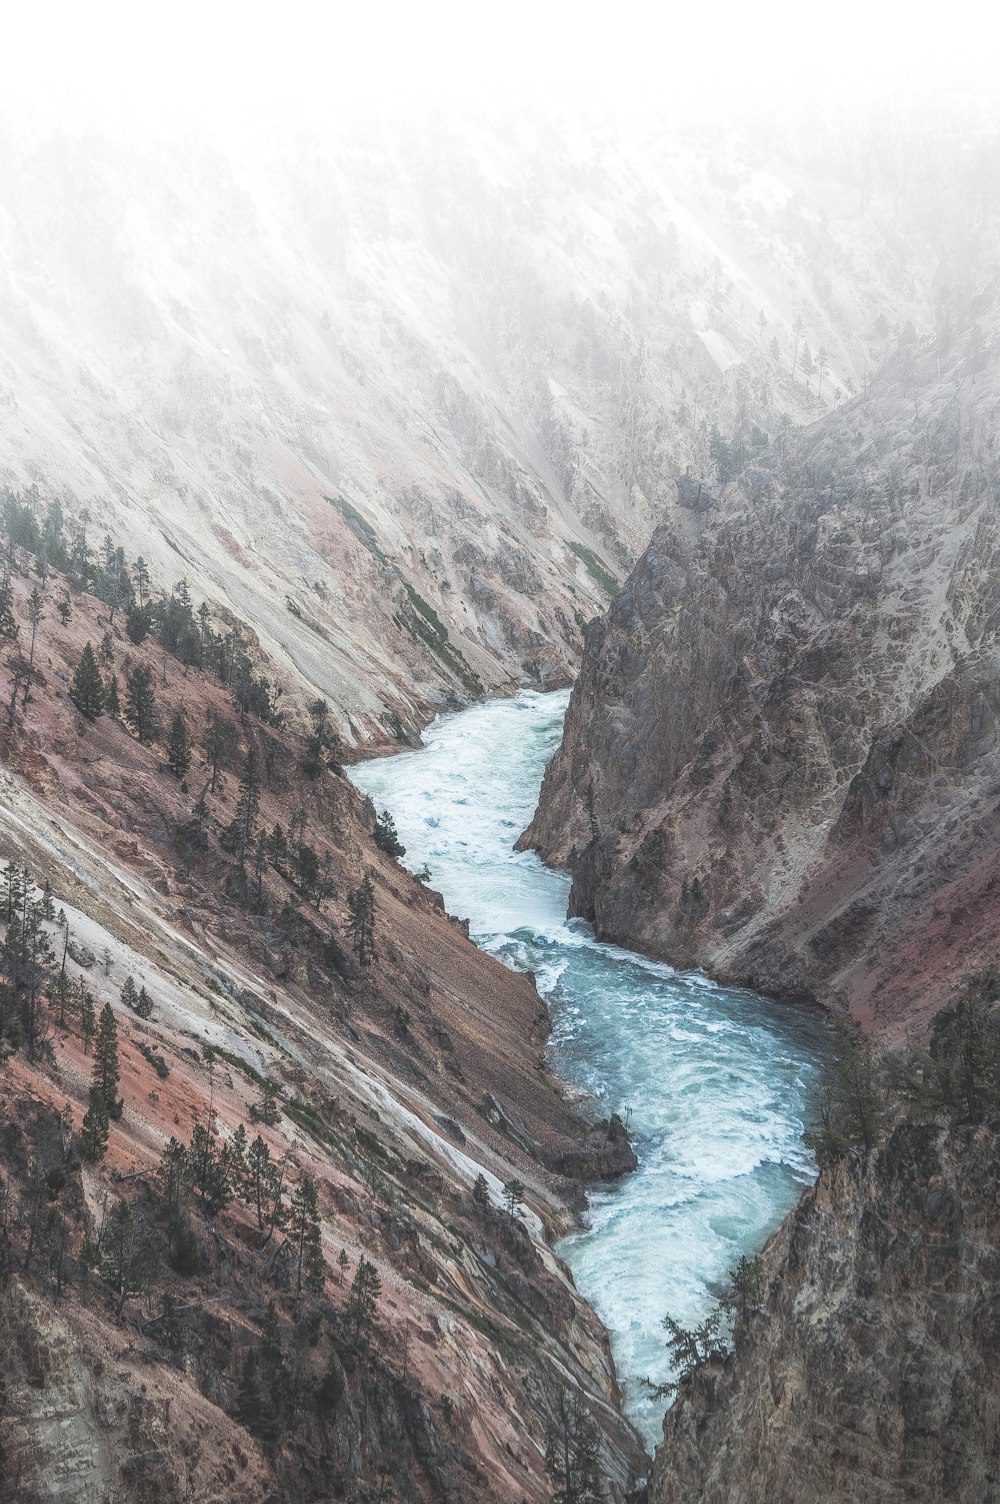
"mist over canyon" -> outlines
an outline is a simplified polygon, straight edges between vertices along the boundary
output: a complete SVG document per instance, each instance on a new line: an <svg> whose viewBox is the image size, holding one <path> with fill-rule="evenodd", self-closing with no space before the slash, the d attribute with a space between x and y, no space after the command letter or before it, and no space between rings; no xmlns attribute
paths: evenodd
<svg viewBox="0 0 1000 1504"><path fill-rule="evenodd" d="M703 90L687 27L670 98L645 97L654 50L633 65L610 38L606 70L635 89L592 99L506 95L511 35L481 45L482 100L408 101L398 32L384 41L392 109L345 81L339 112L316 107L316 58L278 80L240 114L230 79L209 112L159 108L177 38L166 34L146 108L48 111L11 95L0 107L0 1221L0 1500L495 1504L680 1504L997 1499L1000 755L1000 160L996 103L980 91L803 91L801 68L780 109L767 101L783 54L746 53L760 99L740 105L732 58ZM267 60L233 37L250 87ZM565 43L589 78L583 20Z"/></svg>

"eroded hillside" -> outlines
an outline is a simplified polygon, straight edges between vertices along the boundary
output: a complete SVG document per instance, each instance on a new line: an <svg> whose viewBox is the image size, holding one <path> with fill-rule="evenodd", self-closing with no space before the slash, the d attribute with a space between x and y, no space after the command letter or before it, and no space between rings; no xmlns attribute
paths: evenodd
<svg viewBox="0 0 1000 1504"><path fill-rule="evenodd" d="M477 952L432 894L386 854L391 841L336 765L336 747L318 711L275 710L259 650L237 620L195 613L183 586L164 597L154 580L112 612L121 558L111 547L96 562L79 526L62 532L49 514L36 552L10 541L1 626L7 636L0 842L4 864L2 1184L0 1317L8 1354L0 1420L3 1496L19 1499L546 1499L545 1432L564 1387L580 1396L601 1429L604 1464L619 1493L642 1461L638 1442L621 1416L606 1335L547 1242L579 1206L580 1186L552 1168L563 1153L586 1175L588 1143L607 1170L604 1141L568 1108L543 1063L548 1021L532 984ZM107 1009L117 1028L120 1115L105 1122L107 1154L94 1147L94 1082ZM117 714L77 672L89 642ZM375 925L358 934L358 900L370 877ZM504 1185L519 1180L524 1204L504 1211ZM18 508L8 537L23 538L27 511ZM32 633L31 592L41 609Z"/></svg>

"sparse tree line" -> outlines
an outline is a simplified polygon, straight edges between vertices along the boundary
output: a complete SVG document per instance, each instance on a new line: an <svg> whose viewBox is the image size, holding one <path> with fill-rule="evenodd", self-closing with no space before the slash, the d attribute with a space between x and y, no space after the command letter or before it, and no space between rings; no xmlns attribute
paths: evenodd
<svg viewBox="0 0 1000 1504"><path fill-rule="evenodd" d="M163 741L167 769L183 788L200 752L206 781L179 836L189 864L209 848L210 811L205 796L218 794L224 774L240 764L240 730L234 720L213 709L203 727L194 726L184 708L162 711L154 669L125 653L116 672L118 645L111 629L120 610L130 639L136 646L150 639L189 668L210 672L229 687L240 714L277 727L276 692L256 670L242 645L238 625L216 633L206 604L194 609L186 581L181 580L168 595L154 591L148 567L141 555L130 565L108 537L96 552L87 540L88 514L68 525L58 501L51 504L40 522L35 501L8 494L3 500L4 572L0 585L0 634L13 643L8 723L13 726L19 704L26 705L33 677L37 630L45 610L45 589L62 573L72 588L89 590L108 605L108 626L97 647L88 639L72 675L69 696L77 710L89 722L110 715L145 746ZM270 867L292 888L293 903L286 901L282 917L287 920L299 900L319 910L334 894L329 855L322 856L306 837L307 816L302 808L265 829L260 819L263 780L267 775L251 733L242 758L236 810L219 832L219 844L249 876L243 899L260 907L265 901L265 875ZM342 747L325 701L319 697L308 705L309 725L299 761L303 775L314 781L325 769L341 773ZM367 970L375 959L376 902L373 879L367 874L345 894L351 948L359 968ZM12 571L33 569L41 582L29 596L26 624L15 619ZM390 816L383 814L375 826L376 844L393 857L404 854ZM64 623L71 618L69 593L57 605ZM342 953L333 933L327 947L334 959ZM22 650L22 625L27 639L27 656Z"/></svg>
<svg viewBox="0 0 1000 1504"><path fill-rule="evenodd" d="M3 526L3 579L0 585L0 636L15 644L8 668L20 676L26 697L31 680L35 637L50 585L61 575L68 586L54 607L64 626L70 621L73 609L70 590L90 592L108 607L107 627L98 649L106 668L114 663L115 641L112 630L120 612L127 637L135 647L150 641L189 670L192 666L213 674L229 690L242 715L252 714L269 725L280 721L277 703L280 691L258 671L244 643L241 625L233 620L216 629L209 606L203 601L195 610L186 580L180 580L169 593L153 591L148 564L140 554L132 562L107 534L96 548L89 537L90 513L85 509L69 523L59 502L53 500L40 518L37 499L7 493L1 501ZM113 674L108 684L101 683L95 650L88 644L88 663L79 685L82 712L95 719L121 691ZM23 654L21 625L14 619L11 580L14 572L34 573L39 583L34 587L27 606L28 655ZM149 729L139 736L144 740L153 732Z"/></svg>

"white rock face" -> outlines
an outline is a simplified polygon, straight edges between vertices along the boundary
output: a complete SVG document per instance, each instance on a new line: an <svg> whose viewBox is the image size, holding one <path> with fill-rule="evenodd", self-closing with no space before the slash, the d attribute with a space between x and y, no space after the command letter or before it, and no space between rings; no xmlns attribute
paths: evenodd
<svg viewBox="0 0 1000 1504"><path fill-rule="evenodd" d="M749 152L719 138L620 139L608 131L522 127L518 139L423 124L408 135L291 141L268 150L108 137L93 130L33 135L9 120L0 128L0 481L88 507L99 531L144 551L159 577L187 575L194 589L246 618L295 684L303 679L330 698L348 744L387 739L417 727L438 706L520 682L565 683L579 659L583 628L643 546L686 466L704 462L709 421L774 426L781 411L797 420L818 414L878 351L869 337L878 315L927 322L919 244L882 231L872 207L859 217L849 167L839 179L797 166L758 168ZM812 348L831 355L823 403L791 371L796 315Z"/></svg>

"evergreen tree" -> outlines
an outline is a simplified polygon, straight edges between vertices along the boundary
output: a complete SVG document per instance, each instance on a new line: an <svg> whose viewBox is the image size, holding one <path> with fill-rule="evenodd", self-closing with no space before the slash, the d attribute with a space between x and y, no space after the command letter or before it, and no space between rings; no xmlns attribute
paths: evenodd
<svg viewBox="0 0 1000 1504"><path fill-rule="evenodd" d="M91 1098L82 1122L82 1148L84 1157L92 1161L97 1161L103 1158L107 1150L109 1131L109 1116L103 1098L95 1095L92 1090Z"/></svg>
<svg viewBox="0 0 1000 1504"><path fill-rule="evenodd" d="M117 674L111 674L106 693L105 709L108 714L117 719L121 718L121 709L118 679Z"/></svg>
<svg viewBox="0 0 1000 1504"><path fill-rule="evenodd" d="M138 999L138 994L133 976L130 973L126 978L120 991L120 997L123 1004L132 1011L136 1010Z"/></svg>
<svg viewBox="0 0 1000 1504"><path fill-rule="evenodd" d="M68 625L71 615L72 610L71 603L68 597L60 601L57 605L57 609L63 628Z"/></svg>
<svg viewBox="0 0 1000 1504"><path fill-rule="evenodd" d="M162 1154L156 1175L158 1197L167 1222L168 1252L172 1255L179 1234L186 1221L192 1182L192 1170L188 1151L175 1137L171 1137Z"/></svg>
<svg viewBox="0 0 1000 1504"><path fill-rule="evenodd" d="M101 645L101 657L105 666L111 666L114 661L114 640L110 631L105 631L102 638Z"/></svg>
<svg viewBox="0 0 1000 1504"><path fill-rule="evenodd" d="M137 646L141 644L149 634L150 625L149 614L147 610L137 605L133 604L129 609L126 616L126 632L131 642Z"/></svg>
<svg viewBox="0 0 1000 1504"><path fill-rule="evenodd" d="M266 1078L259 1083L259 1093L258 1102L251 1107L250 1112L251 1122L261 1122L272 1127L281 1121L281 1117L278 1088L273 1080Z"/></svg>
<svg viewBox="0 0 1000 1504"><path fill-rule="evenodd" d="M520 1213L520 1208L523 1203L525 1192L525 1186L519 1179L513 1178L504 1187L504 1204L512 1222Z"/></svg>
<svg viewBox="0 0 1000 1504"><path fill-rule="evenodd" d="M240 782L239 796L235 813L228 830L231 846L236 852L242 867L255 833L260 806L260 787L256 749L251 745L248 749Z"/></svg>
<svg viewBox="0 0 1000 1504"><path fill-rule="evenodd" d="M242 1180L241 1191L243 1198L256 1213L258 1228L261 1232L282 1225L284 1218L284 1209L281 1196L283 1182L281 1170L273 1163L268 1145L258 1133L246 1152L245 1173Z"/></svg>
<svg viewBox="0 0 1000 1504"><path fill-rule="evenodd" d="M8 568L0 581L0 637L12 641L16 640L19 631L14 612L14 596L10 573Z"/></svg>
<svg viewBox="0 0 1000 1504"><path fill-rule="evenodd" d="M82 715L89 720L95 720L103 713L105 704L105 694L103 681L91 643L88 639L85 645L78 665L71 682L70 697Z"/></svg>
<svg viewBox="0 0 1000 1504"><path fill-rule="evenodd" d="M80 1010L81 1024L81 1031L84 1053L89 1054L90 1046L93 1039L96 1023L96 1018L93 994L85 987L81 1002Z"/></svg>
<svg viewBox="0 0 1000 1504"><path fill-rule="evenodd" d="M153 1003L144 985L140 987L135 1006L135 1011L138 1016L144 1019L148 1019L152 1017L153 1009Z"/></svg>
<svg viewBox="0 0 1000 1504"><path fill-rule="evenodd" d="M361 884L348 894L349 926L353 950L360 966L367 970L375 959L374 939L376 911L374 883L371 874L367 873Z"/></svg>
<svg viewBox="0 0 1000 1504"><path fill-rule="evenodd" d="M347 1309L347 1316L353 1327L356 1341L367 1337L376 1320L378 1297L381 1291L381 1282L374 1265L362 1254L351 1288Z"/></svg>
<svg viewBox="0 0 1000 1504"><path fill-rule="evenodd" d="M150 576L147 564L141 555L137 557L132 572L132 576L139 602L140 608L144 608L146 595L150 582Z"/></svg>
<svg viewBox="0 0 1000 1504"><path fill-rule="evenodd" d="M579 1395L570 1396L564 1389L556 1405L554 1418L546 1429L546 1467L554 1481L553 1504L603 1504L605 1497L600 1471L599 1432Z"/></svg>
<svg viewBox="0 0 1000 1504"><path fill-rule="evenodd" d="M155 1253L135 1211L128 1203L122 1201L116 1204L108 1218L101 1244L102 1252L102 1272L116 1297L115 1316L121 1321L128 1298L142 1293L148 1288L156 1267Z"/></svg>
<svg viewBox="0 0 1000 1504"><path fill-rule="evenodd" d="M199 1123L194 1126L189 1152L192 1168L192 1179L207 1215L213 1216L228 1204L234 1193L231 1150L220 1144L213 1128Z"/></svg>
<svg viewBox="0 0 1000 1504"><path fill-rule="evenodd" d="M27 603L28 618L31 629L28 662L28 677L29 683L32 674L38 628L43 618L43 596L36 586L32 590ZM26 704L29 690L26 686L24 699Z"/></svg>
<svg viewBox="0 0 1000 1504"><path fill-rule="evenodd" d="M11 676L11 693L7 708L8 726L13 727L15 723L18 697L23 689L24 693L24 703L26 703L31 680L31 672L27 661L18 649L7 661L6 665Z"/></svg>
<svg viewBox="0 0 1000 1504"><path fill-rule="evenodd" d="M214 712L209 717L202 743L202 750L211 769L210 792L215 793L220 769L228 765L235 739L235 731L231 722Z"/></svg>
<svg viewBox="0 0 1000 1504"><path fill-rule="evenodd" d="M315 1293L323 1292L325 1265L322 1251L321 1226L315 1182L308 1175L294 1193L291 1204L290 1230L295 1249L296 1271L296 1292L301 1295L304 1279L308 1289Z"/></svg>
<svg viewBox="0 0 1000 1504"><path fill-rule="evenodd" d="M95 1044L94 1066L91 1090L91 1097L96 1092L104 1103L110 1120L117 1121L123 1113L124 1101L118 1096L119 1078L118 1038L116 1020L110 1004L105 1002L99 1018Z"/></svg>
<svg viewBox="0 0 1000 1504"><path fill-rule="evenodd" d="M492 1205L488 1183L484 1175L479 1173L473 1186L472 1199L477 1206L488 1207Z"/></svg>
<svg viewBox="0 0 1000 1504"><path fill-rule="evenodd" d="M184 779L190 767L192 755L190 739L185 718L182 712L178 711L172 721L166 744L168 763L175 777L180 780Z"/></svg>
<svg viewBox="0 0 1000 1504"><path fill-rule="evenodd" d="M883 1062L881 1053L871 1041L860 1037L845 1026L840 1029L840 1045L837 1055L826 1069L819 1100L819 1120L803 1137L820 1159L842 1154L852 1147L860 1147L866 1152L874 1147L885 1121L887 1102L883 1080Z"/></svg>
<svg viewBox="0 0 1000 1504"><path fill-rule="evenodd" d="M759 1256L749 1260L745 1255L741 1255L739 1261L729 1272L731 1290L724 1303L730 1308L736 1310L745 1318L749 1310L759 1305L763 1295L764 1278L762 1262Z"/></svg>
<svg viewBox="0 0 1000 1504"><path fill-rule="evenodd" d="M375 842L378 848L397 860L402 858L405 854L405 848L399 839L394 819L388 810L383 810L376 818L374 833Z"/></svg>
<svg viewBox="0 0 1000 1504"><path fill-rule="evenodd" d="M137 666L128 675L126 685L126 720L140 742L145 743L153 737L157 728L156 710L152 670L144 666Z"/></svg>

